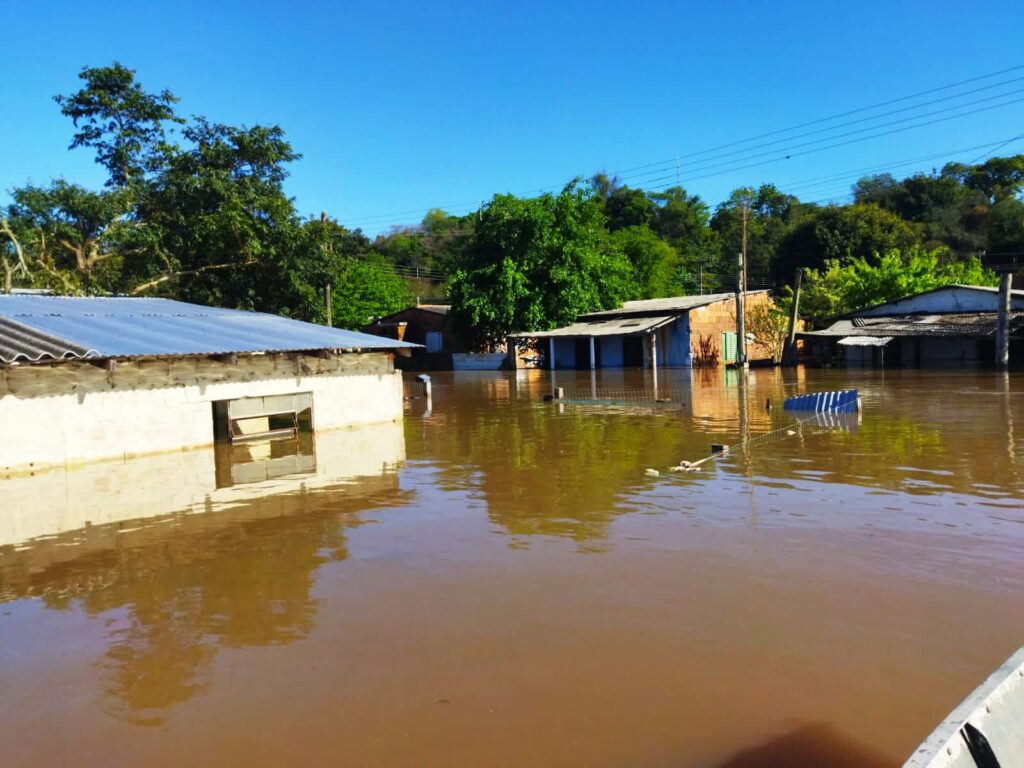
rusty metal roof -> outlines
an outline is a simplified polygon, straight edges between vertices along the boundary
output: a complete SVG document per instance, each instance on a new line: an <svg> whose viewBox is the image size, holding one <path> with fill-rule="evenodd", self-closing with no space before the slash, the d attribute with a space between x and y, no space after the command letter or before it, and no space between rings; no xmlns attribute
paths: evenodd
<svg viewBox="0 0 1024 768"><path fill-rule="evenodd" d="M111 358L277 352L329 349L352 350L386 350L418 346L378 336L322 326L264 313L208 307L159 298L111 297L65 297L30 295L0 295L0 363L87 358Z"/></svg>
<svg viewBox="0 0 1024 768"><path fill-rule="evenodd" d="M995 335L997 320L997 312L959 312L952 313L893 315L854 317L838 320L825 329L799 334L806 337L908 337L936 336L955 337L983 337ZM1024 328L1024 312L1012 312L1010 322L1011 332Z"/></svg>
<svg viewBox="0 0 1024 768"><path fill-rule="evenodd" d="M672 314L685 312L722 301L735 301L736 296L735 292L682 296L632 301L625 302L621 308L588 313L581 316L580 320L596 318L636 315ZM746 291L748 295L767 293L767 290Z"/></svg>

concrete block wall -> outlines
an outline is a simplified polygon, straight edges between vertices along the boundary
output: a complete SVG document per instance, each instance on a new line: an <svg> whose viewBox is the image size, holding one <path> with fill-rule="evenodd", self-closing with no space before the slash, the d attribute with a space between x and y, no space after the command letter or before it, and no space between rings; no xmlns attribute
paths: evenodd
<svg viewBox="0 0 1024 768"><path fill-rule="evenodd" d="M0 474L31 472L43 468L207 446L213 443L212 401L253 396L313 392L314 427L317 431L400 420L403 412L401 374L395 371L388 353L337 354L325 360L308 354L241 356L225 362L203 357L121 362L111 371L80 361L43 365L6 366L0 369Z"/></svg>

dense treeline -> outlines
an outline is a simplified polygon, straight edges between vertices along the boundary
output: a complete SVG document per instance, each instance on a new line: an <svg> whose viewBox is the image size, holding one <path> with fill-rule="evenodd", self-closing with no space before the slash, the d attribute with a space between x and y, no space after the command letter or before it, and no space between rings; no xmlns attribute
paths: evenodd
<svg viewBox="0 0 1024 768"><path fill-rule="evenodd" d="M118 293L171 296L192 301L276 312L314 321L324 320L324 286L331 285L336 323L356 328L408 304L415 298L400 274L447 278L432 294L447 293L455 307L455 316L478 347L499 343L509 331L552 327L588 310L612 307L624 300L731 289L745 229L750 287L786 286L798 267L807 269L808 309L816 318L888 296L892 291L926 288L945 280L991 281L975 254L1024 251L1024 155L991 158L973 166L956 163L898 180L886 173L857 181L850 205L822 205L802 201L770 185L738 189L716 207L678 186L656 192L632 188L605 174L572 182L561 192L527 199L498 194L478 211L459 217L434 209L416 226L397 228L373 240L325 216L303 219L282 189L289 165L300 158L278 126L232 126L177 114L172 92L147 93L124 65L83 69L81 90L55 99L75 127L71 148L91 149L109 177L103 190L91 190L64 180L15 188L3 215L3 288L32 285L69 293Z"/></svg>

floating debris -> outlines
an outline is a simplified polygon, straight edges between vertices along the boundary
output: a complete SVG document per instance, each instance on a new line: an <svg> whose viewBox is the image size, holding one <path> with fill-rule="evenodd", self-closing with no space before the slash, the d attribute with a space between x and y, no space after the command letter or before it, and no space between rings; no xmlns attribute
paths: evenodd
<svg viewBox="0 0 1024 768"><path fill-rule="evenodd" d="M655 477L660 477L660 472L652 468L648 468L644 470L644 474L648 476Z"/></svg>
<svg viewBox="0 0 1024 768"><path fill-rule="evenodd" d="M856 389L849 390L809 393L785 399L784 404L784 410L800 410L820 412L846 412L851 413L860 410L860 400Z"/></svg>

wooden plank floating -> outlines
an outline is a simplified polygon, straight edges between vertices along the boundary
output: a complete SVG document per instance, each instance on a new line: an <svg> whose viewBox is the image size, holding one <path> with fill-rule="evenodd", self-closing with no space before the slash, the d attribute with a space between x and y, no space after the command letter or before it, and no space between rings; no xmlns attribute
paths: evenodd
<svg viewBox="0 0 1024 768"><path fill-rule="evenodd" d="M860 404L857 389L848 390L810 393L786 399L784 403L784 409L789 410L822 412L842 412L851 413L859 410Z"/></svg>

